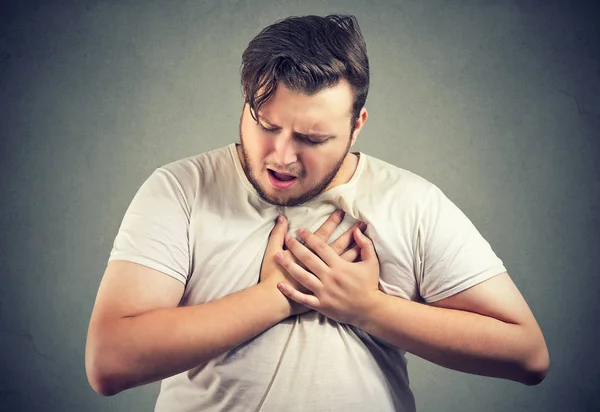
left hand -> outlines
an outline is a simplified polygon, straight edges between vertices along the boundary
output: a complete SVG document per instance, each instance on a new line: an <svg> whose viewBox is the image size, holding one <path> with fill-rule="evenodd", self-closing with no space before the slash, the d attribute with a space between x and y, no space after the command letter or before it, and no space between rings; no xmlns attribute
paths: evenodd
<svg viewBox="0 0 600 412"><path fill-rule="evenodd" d="M318 311L329 318L341 323L346 323L356 325L366 316L381 292L378 287L379 277L379 262L372 241L357 228L353 233L354 239L360 250L360 260L356 262L349 262L339 257L327 243L306 229L299 229L298 233L305 245L290 236L286 236L286 245L293 254L309 271L305 269L288 256L282 253L276 256L278 262L292 277L312 294L303 293L287 282L278 283L279 290L288 298L305 306Z"/></svg>

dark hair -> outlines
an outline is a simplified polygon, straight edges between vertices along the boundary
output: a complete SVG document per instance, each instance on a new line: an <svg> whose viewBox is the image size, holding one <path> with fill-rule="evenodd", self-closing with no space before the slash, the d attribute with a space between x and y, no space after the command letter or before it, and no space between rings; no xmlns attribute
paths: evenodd
<svg viewBox="0 0 600 412"><path fill-rule="evenodd" d="M290 17L272 24L261 31L249 44L242 56L241 79L245 102L249 104L251 116L257 121L257 111L275 92L278 82L282 82L290 90L313 94L326 88L334 86L344 79L348 81L352 89L354 97L352 108L352 128L366 100L369 86L369 66L366 50L366 45L355 16L331 15L324 17L310 15L302 17Z"/></svg>

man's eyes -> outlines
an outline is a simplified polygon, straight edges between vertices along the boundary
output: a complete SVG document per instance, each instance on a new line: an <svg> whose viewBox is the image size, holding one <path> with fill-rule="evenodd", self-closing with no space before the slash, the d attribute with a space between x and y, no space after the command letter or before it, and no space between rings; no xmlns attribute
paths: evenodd
<svg viewBox="0 0 600 412"><path fill-rule="evenodd" d="M305 138L303 138L302 141L311 146L317 146L322 144L326 142L324 141L313 141L309 139Z"/></svg>
<svg viewBox="0 0 600 412"><path fill-rule="evenodd" d="M276 128L269 128L265 127L262 123L259 123L259 127L262 128L260 129L268 133L274 133L278 131L278 129Z"/></svg>
<svg viewBox="0 0 600 412"><path fill-rule="evenodd" d="M301 141L311 146L317 146L322 144L326 142L327 141L314 141L310 139L307 137L298 137ZM261 123L259 121L259 126L261 130L267 133L272 134L273 134L279 131L279 129L277 128L270 128L266 127Z"/></svg>

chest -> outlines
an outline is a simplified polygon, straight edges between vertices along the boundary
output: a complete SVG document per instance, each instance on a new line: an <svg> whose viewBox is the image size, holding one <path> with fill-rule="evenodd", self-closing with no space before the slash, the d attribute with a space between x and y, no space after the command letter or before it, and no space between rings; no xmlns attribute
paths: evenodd
<svg viewBox="0 0 600 412"><path fill-rule="evenodd" d="M246 213L238 213L234 216L225 214L218 210L206 210L192 215L189 230L190 265L191 271L182 302L185 305L197 304L211 301L255 285L259 280L261 266L270 235L279 214L286 214L289 224L288 235L296 236L296 229L303 227L315 232L336 208L336 205L325 205L321 208L276 208L258 213L251 210ZM395 231L375 214L371 215L366 211L360 213L360 218L368 223L367 235L373 241L380 264L380 286L387 293L410 299L416 299L418 288L415 281L414 268L415 260L413 242L409 235L402 235L403 231ZM329 238L330 243L355 224L359 219L347 213L343 220Z"/></svg>

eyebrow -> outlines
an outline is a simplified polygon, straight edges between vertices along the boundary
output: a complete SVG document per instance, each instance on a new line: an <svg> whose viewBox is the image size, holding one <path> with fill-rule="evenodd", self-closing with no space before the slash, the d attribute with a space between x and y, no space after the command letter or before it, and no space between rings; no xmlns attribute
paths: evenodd
<svg viewBox="0 0 600 412"><path fill-rule="evenodd" d="M298 137L305 139L309 139L326 140L330 138L334 138L335 135L312 133L306 134L298 132L294 132L293 134ZM266 118L263 114L258 114L258 118L269 126L275 129L281 129L281 127L275 125Z"/></svg>

